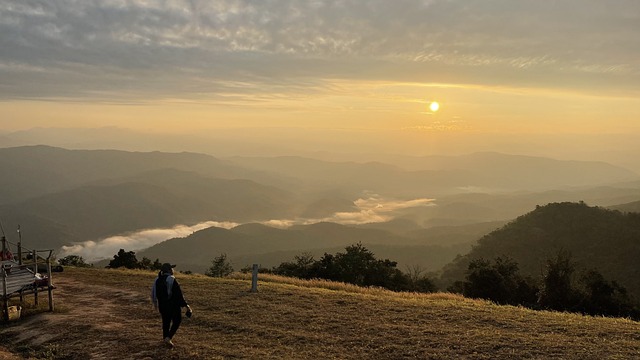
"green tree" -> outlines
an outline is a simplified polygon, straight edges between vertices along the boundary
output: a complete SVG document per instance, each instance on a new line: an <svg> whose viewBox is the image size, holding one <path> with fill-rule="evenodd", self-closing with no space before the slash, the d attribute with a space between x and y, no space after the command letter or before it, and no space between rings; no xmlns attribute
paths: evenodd
<svg viewBox="0 0 640 360"><path fill-rule="evenodd" d="M572 260L571 255L568 251L560 250L554 257L547 260L544 274L542 280L542 287L540 293L539 304L544 308L561 311L566 310L573 311L577 304L576 294L572 286L572 277L575 270L575 266Z"/></svg>
<svg viewBox="0 0 640 360"><path fill-rule="evenodd" d="M524 305L535 303L536 298L537 288L532 279L520 277L518 264L510 258L506 257L496 257L493 262L483 259L478 259L471 262L468 267L465 281L461 284L463 294L468 297L487 299L500 304Z"/></svg>
<svg viewBox="0 0 640 360"><path fill-rule="evenodd" d="M204 274L211 277L224 277L230 275L234 270L230 263L227 259L227 255L223 253L214 259L211 266Z"/></svg>
<svg viewBox="0 0 640 360"><path fill-rule="evenodd" d="M162 264L157 257L156 259L151 266L151 270L153 270L157 271L161 270Z"/></svg>
<svg viewBox="0 0 640 360"><path fill-rule="evenodd" d="M127 252L123 249L120 249L118 253L112 259L107 267L108 268L117 268L124 267L130 269L137 269L141 268L141 264L138 261L135 255L135 252L131 251Z"/></svg>
<svg viewBox="0 0 640 360"><path fill-rule="evenodd" d="M139 263L140 268L143 269L147 270L151 270L153 264L150 259L146 258L148 257L143 257L143 258Z"/></svg>
<svg viewBox="0 0 640 360"><path fill-rule="evenodd" d="M361 286L377 286L398 291L404 291L408 290L421 291L435 288L429 279L425 278L413 285L408 276L396 268L397 262L386 259L382 260L376 259L373 253L361 244L360 243L345 247L345 252L339 252L334 255L326 253L316 262L310 254L304 254L295 257L294 261L283 263L273 268L273 272L280 275L304 278L320 278L335 281L345 282Z"/></svg>
<svg viewBox="0 0 640 360"><path fill-rule="evenodd" d="M315 262L316 262L313 257L310 253L302 253L304 254L294 256L294 261L290 262L283 262L278 266L273 269L273 273L284 276L301 278L305 279L313 277L313 270Z"/></svg>
<svg viewBox="0 0 640 360"><path fill-rule="evenodd" d="M615 281L607 281L601 273L594 269L583 272L578 281L580 289L581 310L585 313L593 315L637 317L637 309L626 289Z"/></svg>

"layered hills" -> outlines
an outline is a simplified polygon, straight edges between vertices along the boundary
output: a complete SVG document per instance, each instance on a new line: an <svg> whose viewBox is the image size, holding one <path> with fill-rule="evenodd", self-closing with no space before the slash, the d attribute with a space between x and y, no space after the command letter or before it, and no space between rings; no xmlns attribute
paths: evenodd
<svg viewBox="0 0 640 360"><path fill-rule="evenodd" d="M210 229L186 238L173 239L163 246L170 250L148 249L148 257L164 258L175 252L196 270L205 267L213 257L225 252L241 266L254 262L269 266L287 260L305 250L317 256L357 242L365 243L379 256L399 261L403 266L418 264L429 270L436 270L457 255L466 253L474 241L538 205L554 202L583 200L592 205L609 206L624 204L630 209L640 197L640 187L633 172L601 162L560 161L551 159L490 153L480 153L454 157L401 158L394 164L375 162L335 162L299 157L254 158L240 157L220 159L209 155L194 153L134 152L112 150L70 150L46 146L25 146L0 149L0 220L6 230L22 226L26 246L57 249L61 246L149 229L211 221L245 224L232 230ZM181 254L181 245L191 241L206 250L199 254ZM287 229L267 228L256 223L293 226ZM199 261L192 260L191 256L202 256Z"/></svg>
<svg viewBox="0 0 640 360"><path fill-rule="evenodd" d="M180 270L189 270L203 273L210 266L213 259L221 254L226 254L236 269L256 263L266 267L276 266L282 262L292 260L294 256L307 252L319 259L325 252L332 253L343 250L345 246L360 242L380 257L390 258L399 262L400 269L412 265L418 265L424 270L435 271L453 259L456 255L467 252L475 239L490 231L493 227L479 227L457 234L456 241L449 242L441 234L405 236L378 229L366 229L331 223L322 223L294 226L287 229L279 229L254 223L238 226L230 230L214 227L198 231L187 237L171 239L160 243L138 253L138 255L153 259L175 259Z"/></svg>

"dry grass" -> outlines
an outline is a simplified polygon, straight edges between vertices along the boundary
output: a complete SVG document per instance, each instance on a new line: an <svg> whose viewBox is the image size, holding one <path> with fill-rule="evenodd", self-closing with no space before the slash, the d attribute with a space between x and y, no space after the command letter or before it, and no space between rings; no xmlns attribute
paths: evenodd
<svg viewBox="0 0 640 360"><path fill-rule="evenodd" d="M58 276L59 291L55 300L69 310L48 316L47 321L55 323L56 319L63 318L68 329L38 344L20 338L16 324L0 329L2 338L10 338L10 349L30 356L57 359L109 359L113 358L150 359L220 359L234 358L261 359L399 359L403 358L456 359L464 358L483 359L510 358L621 359L640 358L640 323L622 319L599 318L551 312L539 312L516 307L498 306L488 302L471 300L450 294L399 294L381 289L366 289L319 280L307 281L260 275L259 293L250 293L250 278L237 275L233 278L215 279L197 275L177 275L187 298L194 310L194 318L184 322L175 339L177 348L169 350L160 346L160 321L148 302L150 286L155 274L146 272L70 268ZM84 309L84 316L75 316L79 309Z"/></svg>

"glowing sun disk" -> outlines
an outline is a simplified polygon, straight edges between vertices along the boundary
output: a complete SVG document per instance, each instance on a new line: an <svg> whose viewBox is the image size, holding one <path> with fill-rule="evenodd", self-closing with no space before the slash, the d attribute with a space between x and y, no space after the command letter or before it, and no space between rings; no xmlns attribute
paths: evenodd
<svg viewBox="0 0 640 360"><path fill-rule="evenodd" d="M430 103L429 108L432 112L436 112L438 111L440 107L439 103L434 101Z"/></svg>

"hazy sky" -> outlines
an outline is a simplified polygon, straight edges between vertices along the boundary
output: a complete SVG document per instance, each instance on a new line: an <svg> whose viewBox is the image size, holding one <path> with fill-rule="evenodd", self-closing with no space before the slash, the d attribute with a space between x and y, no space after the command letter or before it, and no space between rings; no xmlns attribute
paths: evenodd
<svg viewBox="0 0 640 360"><path fill-rule="evenodd" d="M0 131L42 126L89 127L110 125L138 129L189 131L199 128L234 127L293 127L375 129L404 131L410 133L466 132L479 133L640 133L640 0L307 0L193 0L189 1L167 0L1 0L0 11ZM430 113L429 102L438 101L442 108L436 113Z"/></svg>

